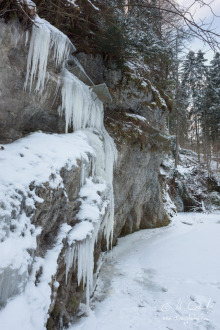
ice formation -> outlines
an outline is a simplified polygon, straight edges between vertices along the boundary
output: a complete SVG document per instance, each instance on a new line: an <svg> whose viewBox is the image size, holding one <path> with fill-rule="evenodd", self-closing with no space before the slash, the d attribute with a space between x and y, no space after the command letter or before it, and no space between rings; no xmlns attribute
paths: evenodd
<svg viewBox="0 0 220 330"><path fill-rule="evenodd" d="M97 223L86 229L84 225L82 229L84 231L89 229L89 237L87 236L83 241L78 243L73 240L69 240L70 247L67 249L65 258L66 264L66 279L67 281L69 269L74 265L75 272L77 268L77 274L78 284L79 286L82 280L83 286L87 285L86 286L86 296L87 306L89 303L89 296L93 289L93 281L94 259L94 248L99 228L99 224ZM79 228L75 228L72 234L76 234L75 238L79 239L78 234ZM85 225L83 222L75 226L77 227L81 224ZM89 221L85 223L89 226ZM70 236L71 238L71 233Z"/></svg>
<svg viewBox="0 0 220 330"><path fill-rule="evenodd" d="M114 206L112 186L106 183L106 181L95 183L91 176L85 180L87 181L80 191L81 205L80 210L77 217L81 222L75 226L70 232L68 236L68 242L69 246L66 252L65 258L66 264L66 281L67 281L70 268L74 265L74 269L77 270L78 284L80 286L81 280L84 287L86 284L86 296L87 306L89 306L89 296L93 289L94 254L95 244L97 241L100 230L105 233L106 240L108 249L112 243L113 233L113 222Z"/></svg>
<svg viewBox="0 0 220 330"><path fill-rule="evenodd" d="M27 68L26 79L24 87L26 89L29 81L29 88L31 92L32 86L35 79L37 79L35 90L38 92L42 93L45 86L48 58L51 51L53 50L53 57L57 66L59 66L63 63L64 59L68 56L71 49L74 51L75 49L73 45L65 35L47 22L37 16L35 20L35 24L33 25L32 30L27 64Z"/></svg>
<svg viewBox="0 0 220 330"><path fill-rule="evenodd" d="M69 269L74 265L75 271L77 266L78 285L82 282L84 287L86 284L86 298L88 308L89 306L89 298L93 288L94 254L95 244L98 238L99 231L102 230L105 236L108 250L112 246L114 219L114 197L112 184L113 174L113 165L116 159L116 150L112 140L103 127L102 131L87 129L83 132L87 135L89 144L91 145L95 152L92 162L82 165L80 198L81 204L80 210L77 216L81 223L76 225L69 234L68 239L69 246L66 252L65 260L66 262L66 279L67 281Z"/></svg>
<svg viewBox="0 0 220 330"><path fill-rule="evenodd" d="M107 244L107 248L112 246L114 219L114 198L112 180L113 182L113 167L117 157L116 149L113 141L104 128L103 119L103 104L92 91L89 87L82 82L65 68L65 61L74 47L66 36L47 22L37 17L36 22L32 29L27 66L27 71L25 85L25 90L29 86L30 92L35 82L35 91L41 94L45 87L47 76L47 70L48 58L52 53L56 67L60 69L60 73L58 76L58 85L56 93L61 92L61 105L58 110L60 115L65 114L66 124L66 134L72 125L74 131L81 130L86 134L88 143L94 151L92 158L87 161L83 158L82 162L80 184L81 189L79 198L81 202L81 206L78 216L79 224L75 225L68 235L68 247L66 251L65 259L66 263L66 281L68 278L68 272L73 265L78 274L78 285L82 281L86 289L87 306L89 303L89 297L93 287L94 255L95 244L97 240L99 231L103 229Z"/></svg>
<svg viewBox="0 0 220 330"><path fill-rule="evenodd" d="M62 88L61 92L62 96L62 104L60 112L61 116L65 112L66 124L66 132L68 132L68 127L72 125L74 130L74 131L86 128L87 127L92 127L96 128L101 129L103 125L103 104L91 90L76 77L66 69L62 69Z"/></svg>

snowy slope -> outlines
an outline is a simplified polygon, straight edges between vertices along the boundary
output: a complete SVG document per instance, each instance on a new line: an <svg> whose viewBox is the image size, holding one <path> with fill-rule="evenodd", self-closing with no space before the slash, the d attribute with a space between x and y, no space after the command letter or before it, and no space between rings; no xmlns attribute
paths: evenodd
<svg viewBox="0 0 220 330"><path fill-rule="evenodd" d="M48 182L52 189L63 188L63 180L60 173L61 168L65 166L70 169L78 167L77 160L89 162L88 156L96 155L88 142L86 134L82 132L70 134L56 135L46 134L38 132L11 144L2 146L0 160L2 170L0 178L0 201L1 205L0 212L0 233L1 237L0 248L0 288L1 306L6 303L8 296L23 293L10 302L4 310L0 312L0 321L4 329L23 329L23 321L22 314L27 316L26 329L43 329L47 314L51 301L51 289L49 284L58 267L57 259L63 246L62 240L72 228L66 224L61 226L55 247L48 251L44 260L39 257L33 258L34 251L37 247L36 237L41 234L41 228L33 225L31 220L35 209L35 202L41 203L44 201L36 195L35 188L41 186ZM35 273L39 267L44 267L40 285L35 287ZM23 314L16 312L20 305L24 310ZM8 311L14 315L13 320L9 316ZM85 237L90 232L84 229ZM29 323L28 317L34 321ZM30 266L33 270L30 276Z"/></svg>
<svg viewBox="0 0 220 330"><path fill-rule="evenodd" d="M166 182L168 185L168 192L178 211L210 211L220 210L220 174L216 162L212 161L210 165L210 172L208 172L205 160L203 154L200 155L201 159L199 164L197 153L186 149L179 149L179 162L177 168L174 167L175 160L171 155L164 160L161 166L161 174L166 178Z"/></svg>
<svg viewBox="0 0 220 330"><path fill-rule="evenodd" d="M177 216L169 227L141 231L120 239L118 245L106 257L107 262L101 271L99 280L93 300L94 309L88 318L83 318L68 330L108 330L112 329L119 330L133 329L138 330L158 330L173 329L177 330L210 329L216 330L220 329L220 316L219 312L220 298L220 267L219 256L220 214L181 213Z"/></svg>
<svg viewBox="0 0 220 330"><path fill-rule="evenodd" d="M0 179L0 204L1 202L0 215L1 219L0 226L0 235L1 239L0 248L1 252L0 257L0 269L11 267L19 269L27 267L30 256L25 250L36 247L36 235L39 235L40 229L36 230L31 223L31 216L26 214L28 209L35 210L35 202L43 202L35 193L35 191L29 187L32 183L36 187L48 182L53 189L64 186L62 180L60 173L61 168L65 166L70 167L77 167L77 159L83 159L88 161L88 154L94 154L93 150L89 145L85 134L79 132L74 134L52 135L41 133L34 133L9 145L1 146L5 149L0 151L0 164L2 169ZM25 199L25 208L21 205ZM5 229L9 226L11 230Z"/></svg>

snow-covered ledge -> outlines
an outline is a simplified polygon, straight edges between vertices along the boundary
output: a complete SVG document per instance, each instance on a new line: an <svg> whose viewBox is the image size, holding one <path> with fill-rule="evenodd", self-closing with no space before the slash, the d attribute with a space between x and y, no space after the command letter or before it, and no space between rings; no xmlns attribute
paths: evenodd
<svg viewBox="0 0 220 330"><path fill-rule="evenodd" d="M1 239L0 248L2 252L0 261L1 277L0 288L3 291L1 305L6 307L0 312L0 318L6 326L14 326L18 329L22 328L23 316L26 315L26 324L29 329L44 329L50 313L54 306L61 279L56 277L59 267L58 260L62 259L66 264L66 287L72 282L71 274L77 270L78 286L83 279L83 287L87 286L87 305L89 309L89 297L93 289L94 249L100 230L105 238L107 248L111 247L113 235L114 220L113 169L117 154L113 141L105 130L103 123L103 105L86 85L65 69L65 63L74 47L66 36L47 22L36 16L35 23L32 28L27 65L27 71L24 88L43 97L46 90L49 76L47 70L48 59L52 57L58 72L56 96L60 95L61 103L57 110L61 116L65 114L66 126L66 133L71 125L75 133L61 135L34 133L11 144L2 146L1 163L6 170L0 178L1 184L0 198L1 202ZM40 204L50 209L49 200L52 204L60 195L62 200L67 204L71 212L64 209L65 214L61 221L55 210L41 210ZM29 35L24 36L17 30L17 40L23 40L24 44L28 44ZM15 313L21 305L23 309L23 313ZM68 172L75 181L68 182ZM9 312L14 315L13 320L7 317ZM65 219L67 213L71 218ZM74 191L74 196L69 195ZM72 172L76 172L75 178ZM7 300L14 296L12 300Z"/></svg>

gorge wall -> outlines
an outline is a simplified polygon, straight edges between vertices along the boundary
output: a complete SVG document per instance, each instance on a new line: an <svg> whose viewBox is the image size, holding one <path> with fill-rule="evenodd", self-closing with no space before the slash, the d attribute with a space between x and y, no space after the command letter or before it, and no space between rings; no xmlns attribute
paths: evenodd
<svg viewBox="0 0 220 330"><path fill-rule="evenodd" d="M13 300L20 299L30 302L31 307L27 307L27 316L37 329L63 329L74 317L81 302L87 303L95 285L93 280L98 274L103 252L117 242L117 238L140 229L168 225L169 217L164 208L163 181L158 171L164 156L169 150L170 140L166 133L164 122L168 111L166 103L154 86L141 75L141 69L128 66L123 73L112 64L104 61L100 55L77 54L77 58L95 84L106 82L114 102L105 105L104 119L101 101L94 100L88 88L71 74L74 49L65 36L52 28L50 34L53 44L49 49L44 89L36 91L39 80L33 72L33 88L24 89L27 73L28 55L30 57L31 31L24 33L17 22L7 23L0 20L0 122L1 164L9 167L8 179L2 171L1 214L1 249L7 251L7 246L19 246L0 265L0 283L2 315L4 316L6 303L9 311L13 311ZM57 42L63 49L60 62L53 53ZM41 52L47 46L42 39ZM68 109L73 109L77 101L77 108L70 113ZM112 169L116 156L115 145L117 150L117 161ZM20 250L18 263L14 263ZM77 117L80 108L82 118ZM63 134L75 130L74 134ZM74 129L75 122L80 124ZM30 165L27 170L25 161ZM72 95L72 88L77 89ZM69 100L74 95L72 104ZM41 63L37 64L39 72ZM35 61L32 57L32 68ZM86 104L89 97L91 102ZM23 244L25 238L29 240ZM47 160L49 165L45 167Z"/></svg>

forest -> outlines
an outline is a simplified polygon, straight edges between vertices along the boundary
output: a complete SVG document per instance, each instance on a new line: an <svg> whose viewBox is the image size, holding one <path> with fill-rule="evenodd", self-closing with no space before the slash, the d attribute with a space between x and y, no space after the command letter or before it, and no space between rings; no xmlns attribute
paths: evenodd
<svg viewBox="0 0 220 330"><path fill-rule="evenodd" d="M0 251L0 327L4 330L147 330L162 329L195 330L218 330L220 322L219 308L220 298L219 283L220 185L220 16L218 0L0 0Z"/></svg>

